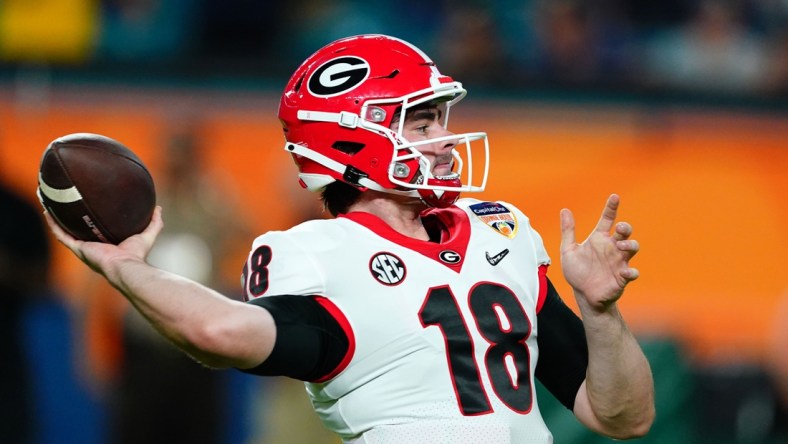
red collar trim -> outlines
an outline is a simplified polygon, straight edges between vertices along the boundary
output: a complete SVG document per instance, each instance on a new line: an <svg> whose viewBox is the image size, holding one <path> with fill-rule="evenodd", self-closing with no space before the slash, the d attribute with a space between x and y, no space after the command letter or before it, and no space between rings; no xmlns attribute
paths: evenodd
<svg viewBox="0 0 788 444"><path fill-rule="evenodd" d="M461 270L465 257L470 237L470 222L466 212L455 206L443 209L428 209L421 213L421 217L435 217L442 223L445 228L439 243L411 238L396 231L381 219L373 214L364 212L352 212L338 216L338 218L344 218L363 226L383 238L428 257L444 265L457 272ZM459 254L459 260L450 252Z"/></svg>

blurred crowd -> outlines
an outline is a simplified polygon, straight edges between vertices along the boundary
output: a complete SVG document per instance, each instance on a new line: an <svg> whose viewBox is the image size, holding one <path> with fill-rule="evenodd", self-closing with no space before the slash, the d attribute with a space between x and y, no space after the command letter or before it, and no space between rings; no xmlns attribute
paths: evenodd
<svg viewBox="0 0 788 444"><path fill-rule="evenodd" d="M321 46L337 38L362 33L385 33L410 41L432 56L442 70L472 88L505 95L531 91L616 92L672 96L717 97L783 101L788 98L788 0L600 0L593 2L574 0L402 0L398 1L324 0L0 0L0 96L4 79L44 72L47 78L100 75L123 81L163 80L224 87L235 82L279 90L298 63ZM81 306L65 306L59 288L50 281L51 249L36 203L0 190L0 281L0 355L7 364L0 368L0 443L69 442L69 437L80 436L80 442L256 442L336 442L306 435L325 432L317 424L305 422L306 401L301 384L288 381L266 381L212 372L196 365L154 334L115 293L91 274L80 288ZM157 185L168 223L150 260L159 266L214 286L237 298L236 268L231 281L214 273L240 241L245 249L255 230L238 222L243 220L223 180L208 175L203 168L204 121L187 118L165 124L171 130L160 143L166 161ZM703 409L704 429L724 434L735 427L751 434L735 442L767 442L749 436L772 434L788 414L784 407L772 417L771 383L760 369L697 369L701 398L728 416L743 411L766 419L741 423L712 409ZM690 388L681 387L688 379L658 381L678 408L659 406L665 428L681 428L671 420L687 415ZM652 352L672 371L679 360L659 343ZM301 219L321 217L315 205L297 209ZM788 386L788 377L780 373L777 386ZM759 433L752 424L765 424Z"/></svg>
<svg viewBox="0 0 788 444"><path fill-rule="evenodd" d="M295 0L284 2L245 0L42 0L33 5L22 0L0 1L0 68L7 71L21 64L44 63L57 69L72 69L141 78L147 76L172 75L197 81L217 76L280 84L309 53L338 37L363 33L387 33L410 41L432 55L443 71L470 85L505 91L542 88L657 93L670 92L765 98L784 97L788 92L788 2L781 0L667 0L652 3L632 0L601 0L593 3L576 0L499 0L454 2L446 0L379 2L364 0ZM62 20L67 13L71 19L57 27L40 25L46 17Z"/></svg>

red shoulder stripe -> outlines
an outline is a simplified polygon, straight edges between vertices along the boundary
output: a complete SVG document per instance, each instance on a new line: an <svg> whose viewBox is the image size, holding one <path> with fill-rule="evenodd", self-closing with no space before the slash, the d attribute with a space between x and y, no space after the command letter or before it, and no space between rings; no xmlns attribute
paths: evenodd
<svg viewBox="0 0 788 444"><path fill-rule="evenodd" d="M538 274L539 288L536 310L537 315L542 308L546 298L548 286L547 285L547 279L546 274L548 266L547 264L543 264L539 266Z"/></svg>
<svg viewBox="0 0 788 444"><path fill-rule="evenodd" d="M351 360L354 354L356 345L352 328L348 320L342 311L331 301L327 298L322 296L315 296L314 298L322 307L326 309L337 322L345 333L348 339L348 348L344 356L335 369L328 374L312 382L318 383L327 381L335 377L345 369Z"/></svg>

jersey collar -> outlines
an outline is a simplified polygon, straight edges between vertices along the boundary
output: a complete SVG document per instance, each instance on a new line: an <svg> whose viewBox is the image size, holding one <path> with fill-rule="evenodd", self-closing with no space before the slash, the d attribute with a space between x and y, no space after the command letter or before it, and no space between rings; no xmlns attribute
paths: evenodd
<svg viewBox="0 0 788 444"><path fill-rule="evenodd" d="M373 214L365 212L352 212L338 216L338 218L344 218L363 226L383 238L404 247L419 253L440 263L457 272L460 271L464 262L470 237L470 225L467 213L456 206L441 209L431 208L421 213L422 218L436 217L444 228L440 242L425 241L406 236L396 231L381 219Z"/></svg>

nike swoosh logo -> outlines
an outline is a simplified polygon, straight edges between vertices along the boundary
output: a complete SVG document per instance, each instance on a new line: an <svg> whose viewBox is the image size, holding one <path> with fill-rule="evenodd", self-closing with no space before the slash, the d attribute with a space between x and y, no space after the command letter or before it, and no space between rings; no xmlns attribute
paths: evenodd
<svg viewBox="0 0 788 444"><path fill-rule="evenodd" d="M504 250L497 254L493 256L490 256L489 252L485 252L486 258L488 262L489 263L493 266L495 266L509 253L509 249L504 249Z"/></svg>

